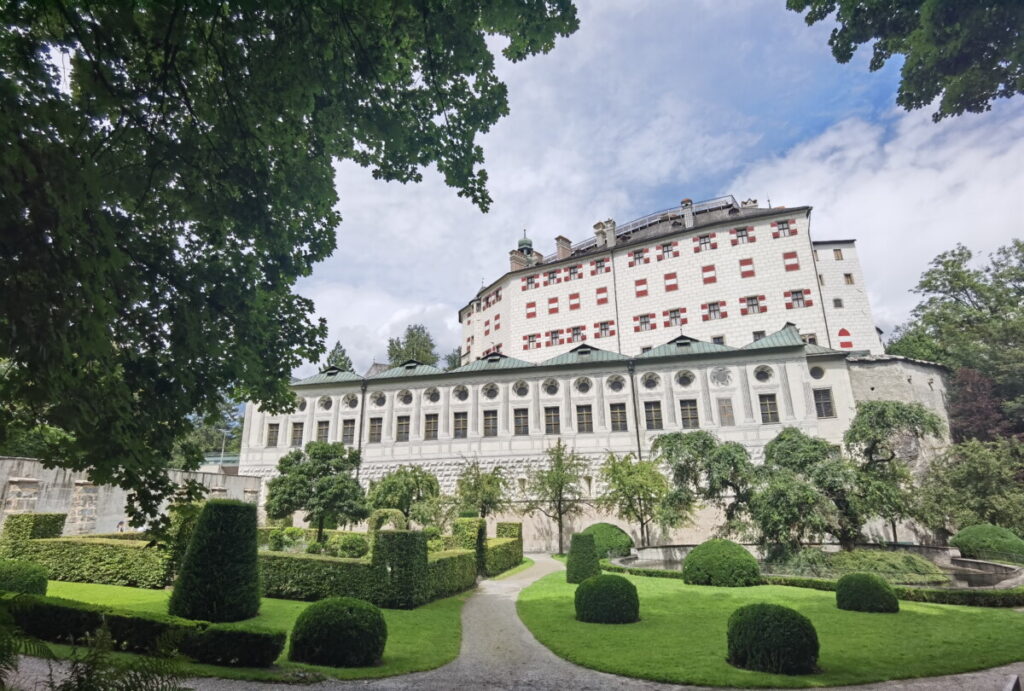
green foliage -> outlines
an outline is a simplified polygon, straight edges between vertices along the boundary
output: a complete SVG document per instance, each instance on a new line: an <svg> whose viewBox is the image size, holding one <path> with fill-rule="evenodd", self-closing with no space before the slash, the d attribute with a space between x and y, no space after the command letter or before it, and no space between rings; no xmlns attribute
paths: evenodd
<svg viewBox="0 0 1024 691"><path fill-rule="evenodd" d="M205 505L199 517L168 604L168 613L188 618L202 618L217 622L239 621L257 615L260 603L260 593L256 530L256 505L233 500L210 500Z"/></svg>
<svg viewBox="0 0 1024 691"><path fill-rule="evenodd" d="M488 577L492 577L511 569L521 564L523 560L523 545L522 540L514 538L495 538L486 540L485 555L485 565L483 573Z"/></svg>
<svg viewBox="0 0 1024 691"><path fill-rule="evenodd" d="M10 514L4 519L0 536L0 557L13 558L18 556L26 541L31 539L59 537L62 533L67 514L51 513Z"/></svg>
<svg viewBox="0 0 1024 691"><path fill-rule="evenodd" d="M727 634L728 662L741 668L778 674L808 674L816 671L819 648L817 634L813 625L807 617L790 608L773 604L751 604L739 608L729 617Z"/></svg>
<svg viewBox="0 0 1024 691"><path fill-rule="evenodd" d="M597 508L616 513L622 520L637 522L640 529L641 547L650 544L650 526L655 523L663 527L678 525L685 517L688 507L677 502L678 495L670 492L669 484L660 467L660 460L639 461L629 454L620 457L610 452L599 471L601 481L605 484L606 490L596 501Z"/></svg>
<svg viewBox="0 0 1024 691"><path fill-rule="evenodd" d="M465 549L471 549L475 552L478 573L483 574L486 570L486 521L481 518L459 518L454 521L452 535L454 547Z"/></svg>
<svg viewBox="0 0 1024 691"><path fill-rule="evenodd" d="M899 600L917 602L999 608L1018 608L1024 606L1024 588L994 589L967 589L933 588L899 585L892 585L893 590ZM768 584L827 591L836 590L837 581L823 578L813 578L794 576L772 576L765 577Z"/></svg>
<svg viewBox="0 0 1024 691"><path fill-rule="evenodd" d="M367 521L368 531L372 533L381 530L386 524L390 524L391 528L398 530L403 530L407 529L407 521L405 516L399 509L389 509L376 509L370 515Z"/></svg>
<svg viewBox="0 0 1024 691"><path fill-rule="evenodd" d="M416 466L403 466L383 476L380 480L371 483L367 498L368 505L374 509L398 509L406 519L412 517L412 509L415 504L439 497L440 487L436 476ZM402 530L406 526L394 526Z"/></svg>
<svg viewBox="0 0 1024 691"><path fill-rule="evenodd" d="M530 471L527 480L527 495L530 499L524 508L525 512L539 511L557 525L558 544L558 554L564 554L564 519L580 515L586 508L585 498L582 488L583 477L589 466L588 460L569 450L559 438L556 445L547 449L547 466Z"/></svg>
<svg viewBox="0 0 1024 691"><path fill-rule="evenodd" d="M47 571L45 567L39 564L23 561L0 559L0 591L45 595L47 590Z"/></svg>
<svg viewBox="0 0 1024 691"><path fill-rule="evenodd" d="M980 524L967 527L963 529L950 539L950 544L958 548L964 557L980 559L991 558L1024 562L1024 540L1010 530L989 524Z"/></svg>
<svg viewBox="0 0 1024 691"><path fill-rule="evenodd" d="M427 602L430 598L428 575L426 536L420 531L384 531L376 532L372 557L372 565L377 571L382 592L378 605L385 607L403 609L411 609Z"/></svg>
<svg viewBox="0 0 1024 691"><path fill-rule="evenodd" d="M336 556L344 558L359 558L365 556L369 551L369 544L366 538L359 535L351 534L344 535L334 535L329 538L326 544L326 551L332 556Z"/></svg>
<svg viewBox="0 0 1024 691"><path fill-rule="evenodd" d="M468 550L457 550L451 550L434 552L428 555L428 578L430 599L445 597L473 588L476 584L477 574L476 558L474 553Z"/></svg>
<svg viewBox="0 0 1024 691"><path fill-rule="evenodd" d="M498 522L496 525L496 537L501 538L512 538L522 540L523 536L523 524L519 522Z"/></svg>
<svg viewBox="0 0 1024 691"><path fill-rule="evenodd" d="M898 444L908 438L919 440L927 436L940 437L944 430L940 417L920 404L895 401L875 400L857 402L855 417L844 435L844 442L849 452L863 459L869 465L889 462L898 459Z"/></svg>
<svg viewBox="0 0 1024 691"><path fill-rule="evenodd" d="M900 550L859 549L830 553L814 548L808 548L771 565L772 572L791 575L834 578L847 574L860 572L875 574L892 583L917 584L935 583L944 584L948 582L948 577L940 568L928 560L911 552Z"/></svg>
<svg viewBox="0 0 1024 691"><path fill-rule="evenodd" d="M20 552L22 558L44 566L52 580L118 585L145 588L164 588L171 580L171 564L169 552L155 547L142 540L126 540L80 537L76 538L57 538L32 540L25 543Z"/></svg>
<svg viewBox="0 0 1024 691"><path fill-rule="evenodd" d="M352 362L339 340L335 344L327 356L321 369L325 370L328 368L333 367L343 371L353 371Z"/></svg>
<svg viewBox="0 0 1024 691"><path fill-rule="evenodd" d="M325 543L319 542L312 542L306 546L306 553L311 554L318 555L324 553L325 549Z"/></svg>
<svg viewBox="0 0 1024 691"><path fill-rule="evenodd" d="M387 626L381 611L371 603L350 597L335 597L322 600L307 607L297 618L290 637L289 659L296 662L337 667L357 667L380 664L387 638Z"/></svg>
<svg viewBox="0 0 1024 691"><path fill-rule="evenodd" d="M309 442L304 451L296 449L283 456L278 463L278 476L268 481L265 509L269 518L282 518L300 510L306 512L305 520L317 529L316 542L324 542L324 529L338 524L356 523L368 515L362 487L352 474L361 464L359 450L347 448L342 443Z"/></svg>
<svg viewBox="0 0 1024 691"><path fill-rule="evenodd" d="M943 2L939 0L912 0L867 4L853 0L787 0L788 9L806 13L806 22L810 25L836 14L837 28L833 28L829 41L835 59L841 63L849 62L860 45L872 43L871 71L880 70L892 56L902 56L901 78L896 103L907 110L929 107L938 97L938 108L931 118L936 122L946 117L989 111L994 101L1024 93L1020 78L1022 63L1019 28L1024 24L1024 12L1018 3L987 0L972 2Z"/></svg>
<svg viewBox="0 0 1024 691"><path fill-rule="evenodd" d="M450 371L456 369L462 365L461 349L457 347L444 356L444 371Z"/></svg>
<svg viewBox="0 0 1024 691"><path fill-rule="evenodd" d="M57 7L4 3L0 61L5 65L0 93L0 141L19 143L0 164L0 187L9 201L0 212L0 275L5 277L0 313L4 329L0 357L11 360L13 372L0 383L0 439L9 429L41 423L65 430L72 441L45 459L88 472L96 484L115 483L132 491L134 504L152 516L175 488L164 472L175 441L189 428L188 416L212 412L226 390L275 414L291 405L290 374L302 361L319 359L327 324L313 317L313 302L292 292L294 284L334 250L339 219L333 162L351 160L384 180L419 181L426 167L436 166L447 183L484 210L490 203L477 137L508 113L507 90L496 74L493 37L505 37L503 55L514 62L548 50L578 27L574 5L564 0L522 6L479 2L457 6L373 3L340 9L332 2L297 0L267 7L202 4L175 7L107 1ZM54 66L58 54L68 62L66 70Z"/></svg>
<svg viewBox="0 0 1024 691"><path fill-rule="evenodd" d="M899 604L895 593L890 585L883 579L877 575L866 573L851 573L840 578L836 585L836 604L839 609L864 612L895 613L899 611Z"/></svg>
<svg viewBox="0 0 1024 691"><path fill-rule="evenodd" d="M727 587L743 587L757 585L762 582L759 565L751 553L736 543L722 539L714 539L705 542L692 549L686 556L682 568L683 579L687 584Z"/></svg>
<svg viewBox="0 0 1024 691"><path fill-rule="evenodd" d="M166 538L166 545L170 554L168 567L172 576L177 574L183 560L203 507L203 503L195 502L172 504L169 509L169 525Z"/></svg>
<svg viewBox="0 0 1024 691"><path fill-rule="evenodd" d="M634 545L632 538L619 527L608 523L601 522L590 525L581 534L588 534L593 536L597 553L601 558L627 556Z"/></svg>
<svg viewBox="0 0 1024 691"><path fill-rule="evenodd" d="M586 580L601 573L601 569L593 535L582 533L572 534L570 549L566 565L566 583L581 583Z"/></svg>
<svg viewBox="0 0 1024 691"><path fill-rule="evenodd" d="M378 571L363 559L343 559L315 554L295 553L261 552L259 556L260 580L263 597L294 600L313 601L336 596L348 596L367 600L380 604L380 584Z"/></svg>
<svg viewBox="0 0 1024 691"><path fill-rule="evenodd" d="M411 360L427 365L435 366L439 359L435 351L435 343L424 325L420 324L407 325L404 336L393 338L389 338L387 348L389 364L392 367L397 367Z"/></svg>
<svg viewBox="0 0 1024 691"><path fill-rule="evenodd" d="M283 651L286 640L286 633L278 631L270 631L251 626L241 627L237 624L211 624L185 638L181 645L181 651L198 662L222 666L253 667L271 667Z"/></svg>
<svg viewBox="0 0 1024 691"><path fill-rule="evenodd" d="M189 416L190 428L174 442L169 467L190 470L195 470L203 463L205 453L222 451L227 454L236 454L240 451L242 426L239 403L229 400L222 400L207 416Z"/></svg>
<svg viewBox="0 0 1024 691"><path fill-rule="evenodd" d="M599 574L590 577L580 583L575 592L574 599L576 620L590 623L623 624L639 621L639 599L636 587L624 577L610 574L604 575Z"/></svg>
<svg viewBox="0 0 1024 691"><path fill-rule="evenodd" d="M483 471L478 461L474 461L465 465L457 480L456 499L465 512L473 511L473 515L483 518L502 511L509 506L508 482L501 468L497 467L490 471Z"/></svg>

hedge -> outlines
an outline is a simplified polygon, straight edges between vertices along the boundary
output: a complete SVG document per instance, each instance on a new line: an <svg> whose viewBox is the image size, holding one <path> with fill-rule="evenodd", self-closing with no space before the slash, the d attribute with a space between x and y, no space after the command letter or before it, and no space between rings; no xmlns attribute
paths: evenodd
<svg viewBox="0 0 1024 691"><path fill-rule="evenodd" d="M46 594L48 583L46 567L35 563L13 560L0 560L0 591L42 595Z"/></svg>
<svg viewBox="0 0 1024 691"><path fill-rule="evenodd" d="M572 534L570 549L566 564L566 582L579 584L591 577L602 574L597 553L595 548L593 535L581 533Z"/></svg>
<svg viewBox="0 0 1024 691"><path fill-rule="evenodd" d="M309 601L313 601L336 596L349 596L374 602L378 601L378 593L381 584L377 572L368 561L360 559L348 559L302 553L260 552L258 561L263 597Z"/></svg>
<svg viewBox="0 0 1024 691"><path fill-rule="evenodd" d="M611 624L625 624L639 621L639 603L637 589L634 584L622 576L610 574L598 574L581 582L575 591L574 600L576 619L583 622Z"/></svg>
<svg viewBox="0 0 1024 691"><path fill-rule="evenodd" d="M259 547L264 548L268 547L270 539L270 534L275 531L282 531L287 529L280 527L261 527L257 529L257 543ZM300 528L296 527L291 529L293 534L297 532L301 534L301 540L307 542L314 541L317 533L316 528ZM368 539L368 533L351 531L331 530L324 530L325 539L335 536L358 535Z"/></svg>
<svg viewBox="0 0 1024 691"><path fill-rule="evenodd" d="M839 609L854 611L884 613L896 613L900 610L898 600L891 586L883 579L875 574L865 573L846 574L837 581L836 590L836 604Z"/></svg>
<svg viewBox="0 0 1024 691"><path fill-rule="evenodd" d="M288 657L293 661L336 667L362 667L378 665L382 657L388 635L386 622L379 608L369 602L349 597L326 598L309 606L299 614L292 629Z"/></svg>
<svg viewBox="0 0 1024 691"><path fill-rule="evenodd" d="M394 530L383 530L375 532L373 556L371 562L381 580L381 589L379 606L402 609L411 609L427 602L430 597L428 577L426 537L422 531Z"/></svg>
<svg viewBox="0 0 1024 691"><path fill-rule="evenodd" d="M223 666L256 667L268 667L273 665L283 650L287 634L250 627L241 628L238 624L211 624L185 638L180 647L181 651L198 662Z"/></svg>
<svg viewBox="0 0 1024 691"><path fill-rule="evenodd" d="M1005 589L955 589L923 588L894 585L893 589L898 599L907 601L985 607L1024 607L1024 587ZM768 576L764 578L768 584L807 588L825 591L836 591L837 580L781 576Z"/></svg>
<svg viewBox="0 0 1024 691"><path fill-rule="evenodd" d="M486 520L479 518L460 518L455 520L452 530L452 536L456 547L462 549L471 549L476 553L477 570L480 575L486 574Z"/></svg>
<svg viewBox="0 0 1024 691"><path fill-rule="evenodd" d="M523 562L523 548L521 539L509 538L493 538L486 541L484 574L489 577L494 576L517 566Z"/></svg>
<svg viewBox="0 0 1024 691"><path fill-rule="evenodd" d="M1008 529L989 524L980 524L964 528L949 540L950 544L958 548L964 558L984 559L989 558L996 560L1001 559L1017 562L1024 562L1024 540Z"/></svg>
<svg viewBox="0 0 1024 691"><path fill-rule="evenodd" d="M522 540L523 538L523 524L520 522L498 522L496 525L496 537L501 538L512 538Z"/></svg>
<svg viewBox="0 0 1024 691"><path fill-rule="evenodd" d="M27 540L20 547L21 559L40 564L46 568L51 580L92 583L147 588L162 588L169 584L171 577L171 557L167 550L147 546L147 541L135 540L72 537Z"/></svg>
<svg viewBox="0 0 1024 691"><path fill-rule="evenodd" d="M609 523L600 522L591 525L582 531L585 534L590 534L594 536L596 550L600 558L628 556L634 544L633 539L619 527Z"/></svg>
<svg viewBox="0 0 1024 691"><path fill-rule="evenodd" d="M738 667L775 674L807 674L816 672L820 646L816 631L811 621L805 616L793 609L775 604L758 603L744 606L735 610L728 620L727 631L728 662Z"/></svg>
<svg viewBox="0 0 1024 691"><path fill-rule="evenodd" d="M432 553L428 555L428 579L430 596L431 600L449 596L473 588L477 579L475 553L468 550L451 550Z"/></svg>
<svg viewBox="0 0 1024 691"><path fill-rule="evenodd" d="M753 555L740 545L725 539L711 539L693 548L686 556L682 565L683 580L688 584L724 587L743 587L757 585L762 582L759 565Z"/></svg>
<svg viewBox="0 0 1024 691"><path fill-rule="evenodd" d="M639 576L663 578L669 578L683 580L683 574L681 570L673 570L633 567L628 567L617 565L606 559L600 560L600 568L604 571L616 573L625 573Z"/></svg>
<svg viewBox="0 0 1024 691"><path fill-rule="evenodd" d="M372 533L381 530L386 523L390 523L393 530L405 530L408 526L408 522L404 514L401 510L390 508L385 509L376 509L370 515L367 521L368 532Z"/></svg>
<svg viewBox="0 0 1024 691"><path fill-rule="evenodd" d="M28 513L8 515L3 522L3 527L0 533L0 557L7 558L15 558L20 555L20 551L28 540L42 538L55 538L61 536L66 518L66 514L60 513Z"/></svg>

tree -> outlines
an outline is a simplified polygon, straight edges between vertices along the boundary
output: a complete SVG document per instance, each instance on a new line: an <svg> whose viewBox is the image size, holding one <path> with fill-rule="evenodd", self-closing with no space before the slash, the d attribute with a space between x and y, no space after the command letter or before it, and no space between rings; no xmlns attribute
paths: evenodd
<svg viewBox="0 0 1024 691"><path fill-rule="evenodd" d="M361 465L360 453L339 443L309 442L304 451L297 449L283 456L278 463L279 476L268 481L265 509L268 517L276 519L286 518L296 511L306 511L305 520L317 529L317 542L324 542L323 529L338 525L358 522L368 516L363 489L351 474Z"/></svg>
<svg viewBox="0 0 1024 691"><path fill-rule="evenodd" d="M603 510L612 511L624 520L639 523L641 547L650 544L650 530L652 523L667 527L679 524L687 507L673 504L668 480L656 460L635 460L631 453L618 457L613 453L609 453L598 474L606 490L596 499L596 505Z"/></svg>
<svg viewBox="0 0 1024 691"><path fill-rule="evenodd" d="M322 368L335 367L343 371L353 371L352 363L340 341L336 341L335 345L331 350L326 359Z"/></svg>
<svg viewBox="0 0 1024 691"><path fill-rule="evenodd" d="M183 469L194 470L202 463L205 453L219 451L231 454L240 452L242 428L239 404L225 400L217 409L214 414L193 420L193 428L175 442L168 467Z"/></svg>
<svg viewBox="0 0 1024 691"><path fill-rule="evenodd" d="M972 439L983 441L993 441L1011 434L1012 428L1003 411L1004 402L995 393L993 381L975 369L964 367L956 371L949 384L948 409L951 436L954 442L960 442Z"/></svg>
<svg viewBox="0 0 1024 691"><path fill-rule="evenodd" d="M403 466L383 476L379 481L371 483L367 499L371 509L391 508L401 510L407 519L411 517L413 507L418 503L439 497L440 487L436 476L416 466Z"/></svg>
<svg viewBox="0 0 1024 691"><path fill-rule="evenodd" d="M932 116L934 121L966 112L978 113L990 110L992 101L1024 93L1024 58L1021 51L1021 28L1024 24L1024 7L1015 0L888 0L866 3L855 0L787 0L788 9L805 12L808 25L824 20L834 13L839 26L833 29L829 42L834 56L839 63L848 63L860 45L873 41L870 70L878 70L894 55L904 56L897 103L907 110L926 108L939 96L939 108Z"/></svg>
<svg viewBox="0 0 1024 691"><path fill-rule="evenodd" d="M398 366L410 360L415 360L423 364L436 365L439 359L436 353L434 341L424 325L419 324L407 325L407 327L403 337L389 338L388 345L388 352L389 364L393 367Z"/></svg>
<svg viewBox="0 0 1024 691"><path fill-rule="evenodd" d="M557 524L558 536L558 554L564 554L564 539L563 532L564 520L581 514L585 507L585 501L581 486L583 475L589 465L584 458L567 449L563 442L559 439L556 445L547 449L547 467L534 470L529 474L526 486L529 499L524 512L539 511Z"/></svg>
<svg viewBox="0 0 1024 691"><path fill-rule="evenodd" d="M495 73L494 36L507 38L502 54L513 62L553 49L556 37L573 33L579 25L570 0L447 3L372 0L341 5L323 0L288 0L270 5L230 1L215 3L127 3L111 0L42 4L17 0L0 4L0 145L0 181L4 202L0 207L0 357L13 365L0 386L0 444L14 428L45 424L66 431L68 438L44 460L130 490L137 519L156 514L162 500L176 490L164 471L175 441L190 429L190 417L214 413L223 391L276 413L293 405L289 375L301 362L319 360L327 331L312 302L293 292L294 283L334 250L339 222L333 161L351 159L382 180L419 181L424 168L435 165L447 184L485 211L490 203L478 137L508 112L507 90Z"/></svg>
<svg viewBox="0 0 1024 691"><path fill-rule="evenodd" d="M461 351L459 347L457 347L445 356L445 371L451 371L461 366Z"/></svg>
<svg viewBox="0 0 1024 691"><path fill-rule="evenodd" d="M482 469L478 461L473 461L466 466L457 480L456 496L461 507L467 511L472 511L482 519L506 509L509 503L508 496L508 483L500 466L489 472Z"/></svg>

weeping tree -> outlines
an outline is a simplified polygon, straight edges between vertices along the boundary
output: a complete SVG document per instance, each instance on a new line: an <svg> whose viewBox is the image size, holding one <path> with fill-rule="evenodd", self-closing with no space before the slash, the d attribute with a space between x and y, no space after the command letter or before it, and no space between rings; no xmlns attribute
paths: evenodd
<svg viewBox="0 0 1024 691"><path fill-rule="evenodd" d="M581 487L583 476L589 465L586 459L569 450L559 438L556 445L546 450L547 464L530 472L526 484L529 499L523 511L527 512L538 511L556 523L558 534L558 554L564 554L564 543L563 528L565 519L574 517L582 513L586 506L584 494Z"/></svg>

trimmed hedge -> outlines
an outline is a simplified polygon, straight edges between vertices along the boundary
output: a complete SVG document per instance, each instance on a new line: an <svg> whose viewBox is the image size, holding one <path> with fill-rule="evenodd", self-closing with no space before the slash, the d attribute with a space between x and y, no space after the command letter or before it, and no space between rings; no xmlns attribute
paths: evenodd
<svg viewBox="0 0 1024 691"><path fill-rule="evenodd" d="M864 573L846 574L839 579L836 586L836 604L839 609L854 611L886 613L895 613L899 611L899 603L891 586L883 579L877 575Z"/></svg>
<svg viewBox="0 0 1024 691"><path fill-rule="evenodd" d="M626 567L613 564L608 559L601 559L600 564L601 570L616 573L623 573L640 576L662 578L668 578L682 580L683 575L681 570L673 570L633 567Z"/></svg>
<svg viewBox="0 0 1024 691"><path fill-rule="evenodd" d="M332 536L328 539L325 551L332 556L336 556L344 558L360 558L366 555L370 549L368 541L362 536L354 534L349 534L345 535L338 535Z"/></svg>
<svg viewBox="0 0 1024 691"><path fill-rule="evenodd" d="M16 558L20 556L20 551L28 540L35 539L61 537L67 514L59 513L27 513L8 515L3 522L2 532L0 532L0 558Z"/></svg>
<svg viewBox="0 0 1024 691"><path fill-rule="evenodd" d="M741 546L728 540L714 539L698 545L686 555L682 567L683 581L689 584L728 587L742 587L762 584L759 565L753 555Z"/></svg>
<svg viewBox="0 0 1024 691"><path fill-rule="evenodd" d="M430 553L428 557L428 569L429 599L433 600L455 594L473 588L476 584L477 575L475 554L468 550L450 550Z"/></svg>
<svg viewBox="0 0 1024 691"><path fill-rule="evenodd" d="M489 577L495 576L519 565L523 562L523 548L521 539L511 538L493 538L486 541L484 574Z"/></svg>
<svg viewBox="0 0 1024 691"><path fill-rule="evenodd" d="M171 580L171 555L169 551L150 545L147 541L118 539L69 537L65 538L35 539L27 541L20 547L21 558L44 566L51 580L92 583L156 589L165 587Z"/></svg>
<svg viewBox="0 0 1024 691"><path fill-rule="evenodd" d="M512 538L522 540L523 538L523 524L520 522L498 522L496 525L496 537L501 538Z"/></svg>
<svg viewBox="0 0 1024 691"><path fill-rule="evenodd" d="M813 625L809 619L793 609L773 604L751 604L739 608L733 612L728 621L727 642L729 663L741 668L778 674L808 674L816 671L819 652L819 641Z"/></svg>
<svg viewBox="0 0 1024 691"><path fill-rule="evenodd" d="M962 529L950 540L950 544L958 548L965 558L983 559L988 558L997 559L1001 557L1007 560L1024 562L1024 540L1010 530L990 524L979 524Z"/></svg>
<svg viewBox="0 0 1024 691"><path fill-rule="evenodd" d="M253 667L270 667L282 653L287 637L286 633L259 629L255 627L239 628L237 624L211 624L186 637L180 647L181 651L198 662L222 666Z"/></svg>
<svg viewBox="0 0 1024 691"><path fill-rule="evenodd" d="M594 544L595 543L593 535L581 533L572 534L570 550L567 558L566 575L566 583L581 583L593 576L600 575L601 571L599 560Z"/></svg>
<svg viewBox="0 0 1024 691"><path fill-rule="evenodd" d="M361 667L375 665L380 662L387 639L387 626L380 609L368 602L354 598L339 597L325 599L308 606L297 618L292 630L288 658L293 661L336 667Z"/></svg>
<svg viewBox="0 0 1024 691"><path fill-rule="evenodd" d="M575 592L574 600L576 620L592 623L622 624L639 621L639 601L636 586L622 576L608 574L592 576L580 583Z"/></svg>
<svg viewBox="0 0 1024 691"><path fill-rule="evenodd" d="M1024 607L1024 588L1020 587L1009 589L955 589L923 588L896 585L892 587L897 599L907 601L985 607ZM769 576L765 578L767 584L806 588L824 591L835 591L837 584L836 580L785 576Z"/></svg>
<svg viewBox="0 0 1024 691"><path fill-rule="evenodd" d="M384 530L376 532L372 563L381 581L380 606L392 608L407 609L414 608L428 601L430 597L428 577L426 537L422 531Z"/></svg>
<svg viewBox="0 0 1024 691"><path fill-rule="evenodd" d="M375 532L381 530L386 523L390 523L393 529L398 530L406 530L408 527L408 523L404 514L399 509L377 509L372 512L367 521L368 532Z"/></svg>
<svg viewBox="0 0 1024 691"><path fill-rule="evenodd" d="M600 558L628 556L634 544L633 539L619 527L609 523L602 522L593 524L584 529L581 533L593 535L597 552Z"/></svg>
<svg viewBox="0 0 1024 691"><path fill-rule="evenodd" d="M486 520L479 518L460 518L455 520L452 530L452 536L455 547L462 549L470 549L475 551L478 574L486 574Z"/></svg>
<svg viewBox="0 0 1024 691"><path fill-rule="evenodd" d="M217 622L239 621L256 616L260 605L260 592L256 528L256 505L242 501L217 499L206 502L196 525L182 564L181 570L168 603L168 613L188 618L202 617Z"/></svg>
<svg viewBox="0 0 1024 691"><path fill-rule="evenodd" d="M373 602L379 600L380 580L376 570L366 560L346 559L301 553L261 552L259 556L258 563L263 596L272 598L311 601L337 596L355 597Z"/></svg>
<svg viewBox="0 0 1024 691"><path fill-rule="evenodd" d="M29 562L13 560L0 560L0 591L41 595L46 595L48 581L46 568L41 565Z"/></svg>

